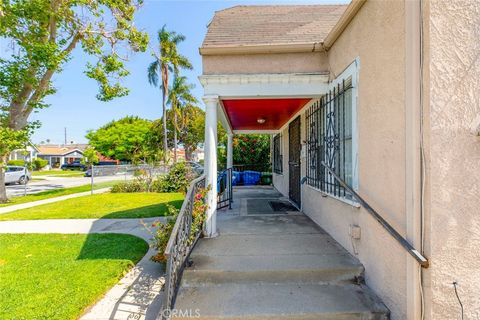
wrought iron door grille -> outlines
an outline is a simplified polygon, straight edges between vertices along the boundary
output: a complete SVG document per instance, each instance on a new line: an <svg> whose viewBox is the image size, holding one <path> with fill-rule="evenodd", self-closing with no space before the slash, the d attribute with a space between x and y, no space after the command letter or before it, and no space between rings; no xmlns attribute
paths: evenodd
<svg viewBox="0 0 480 320"><path fill-rule="evenodd" d="M351 78L343 81L336 86L308 109L306 115L307 159L306 181L309 185L334 196L352 199L352 195L321 165L322 161L336 173L340 177L350 185L352 185L353 176L352 147L352 85Z"/></svg>
<svg viewBox="0 0 480 320"><path fill-rule="evenodd" d="M278 174L282 174L283 170L283 157L281 147L281 134L278 134L274 136L273 141L273 168L274 172Z"/></svg>

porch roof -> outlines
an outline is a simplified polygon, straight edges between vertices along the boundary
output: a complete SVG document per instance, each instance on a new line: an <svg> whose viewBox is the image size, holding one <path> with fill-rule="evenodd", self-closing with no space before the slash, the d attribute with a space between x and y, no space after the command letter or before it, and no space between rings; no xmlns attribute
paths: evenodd
<svg viewBox="0 0 480 320"><path fill-rule="evenodd" d="M303 47L308 51L316 50L315 45L323 42L342 16L348 6L344 5L270 5L268 6L237 6L216 12L214 17L208 27L207 34L200 50L201 54L208 54L222 48L240 48L266 47L271 49L276 46L293 47Z"/></svg>

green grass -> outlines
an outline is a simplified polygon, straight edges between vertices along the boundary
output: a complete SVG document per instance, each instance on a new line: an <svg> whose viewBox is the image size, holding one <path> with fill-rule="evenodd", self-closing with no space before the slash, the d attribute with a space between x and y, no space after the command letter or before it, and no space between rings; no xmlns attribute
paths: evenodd
<svg viewBox="0 0 480 320"><path fill-rule="evenodd" d="M61 188L37 193L25 196L18 196L10 198L8 203L0 203L0 208L3 207L19 204L51 198L83 192L90 191L91 189L91 184L68 188ZM119 181L108 181L94 184L94 190L104 188L111 187Z"/></svg>
<svg viewBox="0 0 480 320"><path fill-rule="evenodd" d="M61 234L2 234L0 238L0 293L0 319L41 319L60 320L77 319L85 310L89 306L99 300L106 291L119 281L130 268L144 256L148 249L148 245L144 240L130 235L114 234L67 235Z"/></svg>
<svg viewBox="0 0 480 320"><path fill-rule="evenodd" d="M179 193L105 193L75 198L15 211L10 213L0 214L0 220L27 220L50 219L65 219L106 218L137 218L156 217L165 215L167 211L166 204L170 204L180 208L183 201L183 194Z"/></svg>
<svg viewBox="0 0 480 320"><path fill-rule="evenodd" d="M72 177L83 177L85 172L81 171L63 170L47 170L45 171L33 171L32 174L33 177L42 176L53 176Z"/></svg>

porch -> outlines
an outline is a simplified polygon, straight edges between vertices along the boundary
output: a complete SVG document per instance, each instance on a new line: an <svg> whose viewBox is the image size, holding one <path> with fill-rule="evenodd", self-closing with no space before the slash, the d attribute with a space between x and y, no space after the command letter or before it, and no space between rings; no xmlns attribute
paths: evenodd
<svg viewBox="0 0 480 320"><path fill-rule="evenodd" d="M383 304L363 283L364 268L361 263L344 249L322 229L297 209L273 187L259 186L233 188L234 200L231 210L227 209L218 210L217 224L219 231L219 236L215 238L203 238L199 240L190 257L194 264L184 270L181 284L174 307L179 313L189 310L198 310L200 319L384 319L388 318L388 310ZM172 318L181 319L180 313Z"/></svg>

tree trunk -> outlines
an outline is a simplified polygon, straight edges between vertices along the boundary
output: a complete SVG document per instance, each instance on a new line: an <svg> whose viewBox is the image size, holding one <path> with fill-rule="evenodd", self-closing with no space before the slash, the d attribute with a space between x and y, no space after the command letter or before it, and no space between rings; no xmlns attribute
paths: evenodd
<svg viewBox="0 0 480 320"><path fill-rule="evenodd" d="M163 159L165 165L167 161L168 149L167 132L167 128L166 109L166 100L165 91L164 89L163 100L163 108L162 112L163 120L163 135L164 133L163 142L163 146L164 150Z"/></svg>
<svg viewBox="0 0 480 320"><path fill-rule="evenodd" d="M177 136L177 115L176 110L173 110L174 116L174 163L177 163L177 149L178 145Z"/></svg>
<svg viewBox="0 0 480 320"><path fill-rule="evenodd" d="M4 165L6 165L8 158L7 156L3 156L1 161L0 162L0 203L4 203L8 201L7 194L6 195L5 176L5 170Z"/></svg>

